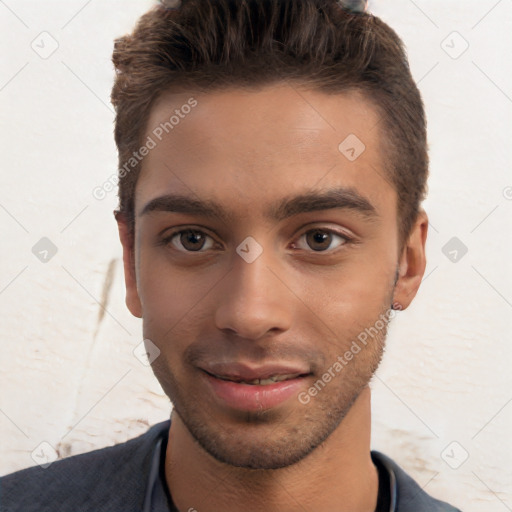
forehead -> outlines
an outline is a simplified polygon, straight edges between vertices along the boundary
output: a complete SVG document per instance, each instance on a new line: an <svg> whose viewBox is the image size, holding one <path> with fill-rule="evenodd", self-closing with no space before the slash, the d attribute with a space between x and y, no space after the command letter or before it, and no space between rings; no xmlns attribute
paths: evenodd
<svg viewBox="0 0 512 512"><path fill-rule="evenodd" d="M165 193L178 193L216 200L239 212L258 216L258 210L284 195L303 194L314 190L340 186L356 190L379 209L395 210L396 194L387 177L379 130L379 113L370 101L358 93L329 94L293 86L280 84L256 90L233 89L207 93L170 93L163 95L153 107L148 121L144 140L152 140L154 145L142 162L141 171L136 189L136 211L140 212L147 201Z"/></svg>

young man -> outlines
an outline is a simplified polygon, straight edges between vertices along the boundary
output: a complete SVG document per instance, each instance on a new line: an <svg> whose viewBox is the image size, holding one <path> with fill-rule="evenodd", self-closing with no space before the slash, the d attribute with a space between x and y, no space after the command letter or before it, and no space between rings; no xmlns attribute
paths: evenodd
<svg viewBox="0 0 512 512"><path fill-rule="evenodd" d="M382 359L388 321L412 302L424 273L428 218L421 207L428 170L424 110L399 37L386 25L360 8L333 0L186 0L156 7L142 17L133 33L117 41L113 58L118 73L111 97L117 112L115 132L120 161L120 208L115 214L123 247L128 309L142 320L147 353L155 374L174 407L171 420L155 426L144 435L127 443L58 461L46 469L32 468L4 477L1 489L2 511L101 511L294 512L452 511L456 509L427 495L391 458L370 449L370 381Z"/></svg>

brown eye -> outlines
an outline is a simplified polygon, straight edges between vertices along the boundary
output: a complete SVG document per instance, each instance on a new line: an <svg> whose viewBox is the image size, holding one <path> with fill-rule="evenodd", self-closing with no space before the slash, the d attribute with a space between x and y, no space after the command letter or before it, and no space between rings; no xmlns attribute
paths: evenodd
<svg viewBox="0 0 512 512"><path fill-rule="evenodd" d="M311 249L316 252L320 252L334 249L348 242L348 238L342 235L326 229L314 229L305 233L301 236L300 241L305 238L305 241L307 245L306 249ZM299 248L304 248L301 243L298 243Z"/></svg>
<svg viewBox="0 0 512 512"><path fill-rule="evenodd" d="M203 247L205 243L205 239L202 233L195 231L186 231L182 233L181 232L180 241L184 248L191 251L195 251L199 250Z"/></svg>
<svg viewBox="0 0 512 512"><path fill-rule="evenodd" d="M197 230L187 229L178 232L169 237L166 241L166 243L170 243L178 250L182 252L198 252L204 249L208 250L212 248L214 243L212 238L201 231Z"/></svg>
<svg viewBox="0 0 512 512"><path fill-rule="evenodd" d="M306 234L306 240L309 247L316 251L322 251L328 249L331 243L332 239L332 234L318 230L310 232Z"/></svg>

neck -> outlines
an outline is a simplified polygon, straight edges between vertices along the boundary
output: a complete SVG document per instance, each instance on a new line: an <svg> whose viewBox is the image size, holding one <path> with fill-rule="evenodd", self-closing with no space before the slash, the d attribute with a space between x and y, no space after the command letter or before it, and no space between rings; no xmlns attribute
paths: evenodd
<svg viewBox="0 0 512 512"><path fill-rule="evenodd" d="M271 510L278 512L290 512L302 509L324 512L373 512L376 508L378 489L378 472L371 459L370 450L371 418L370 390L367 386L360 394L339 426L326 440L303 460L285 468L274 470L257 470L234 467L218 461L208 454L194 439L177 414L173 414L166 454L165 468L166 480L174 502L180 512L237 512L241 510L249 512L261 512Z"/></svg>

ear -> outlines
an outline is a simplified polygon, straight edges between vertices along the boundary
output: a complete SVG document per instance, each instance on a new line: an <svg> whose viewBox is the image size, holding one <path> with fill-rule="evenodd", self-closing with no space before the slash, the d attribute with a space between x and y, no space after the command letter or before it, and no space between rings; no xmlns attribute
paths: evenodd
<svg viewBox="0 0 512 512"><path fill-rule="evenodd" d="M123 248L123 260L126 291L126 304L129 310L135 317L142 318L142 307L137 288L135 265L135 254L134 237L132 233L128 222L125 216L117 209L114 213L118 226L120 240Z"/></svg>
<svg viewBox="0 0 512 512"><path fill-rule="evenodd" d="M410 304L415 296L420 285L426 268L426 262L425 247L428 228L428 218L424 210L420 210L415 223L401 253L398 272L398 277L393 296L393 303L396 309L402 310L407 308Z"/></svg>

